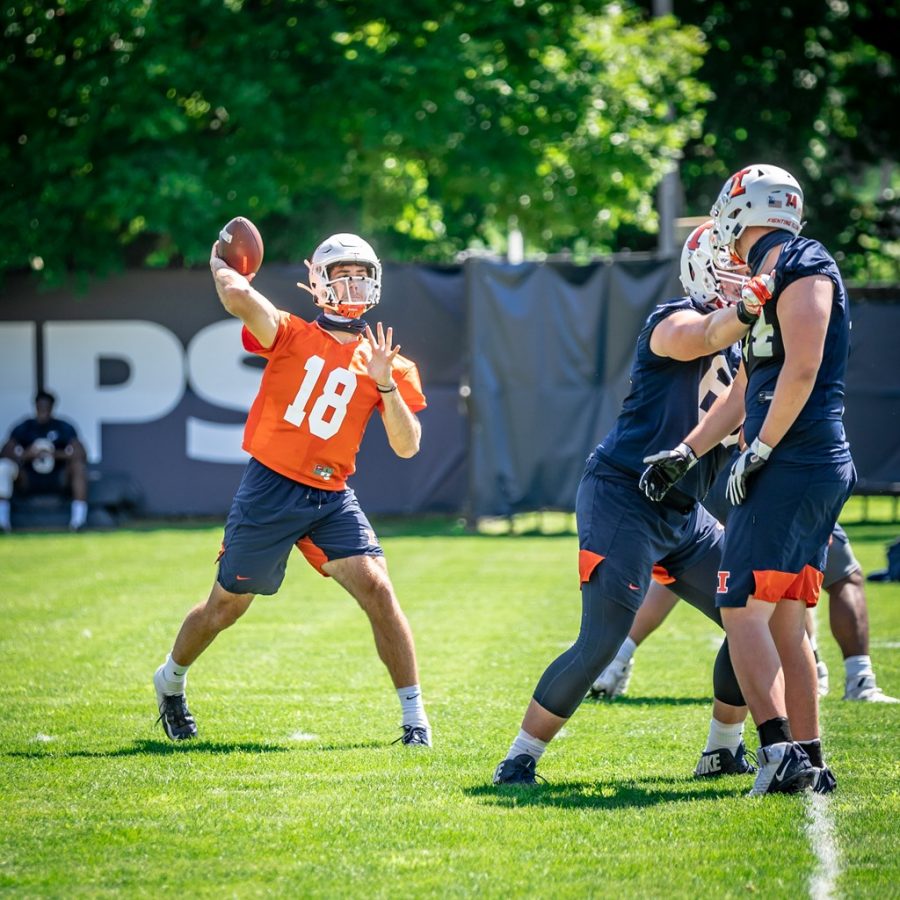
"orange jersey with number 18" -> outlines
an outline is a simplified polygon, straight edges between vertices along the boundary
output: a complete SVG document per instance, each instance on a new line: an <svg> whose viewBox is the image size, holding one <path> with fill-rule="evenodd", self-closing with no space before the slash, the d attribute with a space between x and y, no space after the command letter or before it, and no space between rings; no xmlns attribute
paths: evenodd
<svg viewBox="0 0 900 900"><path fill-rule="evenodd" d="M245 349L268 359L258 393L251 407L245 427L243 449L265 466L300 483L328 490L343 490L347 478L355 471L355 461L368 420L375 409L383 409L383 400L367 370L372 348L364 337L342 344L332 334L316 325L284 312L275 339L270 348L263 348L245 326L241 335ZM393 361L393 377L406 404L414 414L427 406L415 363L399 355Z"/></svg>

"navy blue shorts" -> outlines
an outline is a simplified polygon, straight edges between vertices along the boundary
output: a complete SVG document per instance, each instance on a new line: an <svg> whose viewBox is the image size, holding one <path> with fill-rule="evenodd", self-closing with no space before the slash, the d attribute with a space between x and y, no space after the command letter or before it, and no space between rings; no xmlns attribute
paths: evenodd
<svg viewBox="0 0 900 900"><path fill-rule="evenodd" d="M847 535L840 525L836 523L828 548L822 585L824 589L830 588L833 584L846 578L861 568L852 551ZM733 507L726 497L726 487L730 470L730 463L717 478L703 502L704 507L724 525Z"/></svg>
<svg viewBox="0 0 900 900"><path fill-rule="evenodd" d="M576 514L579 538L579 572L582 583L588 582L596 569L605 596L635 611L640 606L652 578L670 586L680 581L679 588L692 583L696 591L703 591L703 585L695 582L708 579L707 595L711 604L715 589L715 577L723 539L723 528L699 503L688 511L648 500L638 487L638 478L623 473L592 457L589 461L579 487L576 499Z"/></svg>
<svg viewBox="0 0 900 900"><path fill-rule="evenodd" d="M780 465L772 461L750 478L746 501L730 511L725 536L725 544L717 589L717 606L722 607L744 607L751 596L771 602L787 599L803 600L807 606L815 606L818 600L828 546L837 518L855 483L856 475L852 463L799 466L790 464Z"/></svg>
<svg viewBox="0 0 900 900"><path fill-rule="evenodd" d="M328 491L304 485L280 475L252 458L248 464L228 515L222 549L219 555L218 583L232 593L275 594L282 583L288 558L293 547L297 545L312 566L323 575L322 566L326 561L360 555L383 556L382 548L352 489Z"/></svg>

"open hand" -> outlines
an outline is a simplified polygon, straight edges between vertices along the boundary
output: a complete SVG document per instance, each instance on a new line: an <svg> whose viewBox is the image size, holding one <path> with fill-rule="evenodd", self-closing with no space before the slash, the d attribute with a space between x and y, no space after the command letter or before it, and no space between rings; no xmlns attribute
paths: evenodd
<svg viewBox="0 0 900 900"><path fill-rule="evenodd" d="M365 335L372 349L372 354L367 366L367 372L377 384L386 387L392 383L392 364L400 349L400 345L392 346L392 328L388 327L385 333L382 323L378 321L375 334L370 327L366 324Z"/></svg>

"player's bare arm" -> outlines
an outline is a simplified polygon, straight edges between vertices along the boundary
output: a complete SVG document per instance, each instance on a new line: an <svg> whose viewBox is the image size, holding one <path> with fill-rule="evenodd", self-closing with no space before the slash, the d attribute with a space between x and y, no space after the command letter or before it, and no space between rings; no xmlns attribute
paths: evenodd
<svg viewBox="0 0 900 900"><path fill-rule="evenodd" d="M265 296L251 286L250 280L253 276L245 277L231 267L217 255L215 242L211 250L210 266L218 296L224 308L232 315L240 319L263 347L269 348L275 340L282 314Z"/></svg>
<svg viewBox="0 0 900 900"><path fill-rule="evenodd" d="M758 438L769 447L775 447L794 423L810 396L821 364L833 300L834 286L829 278L819 275L800 279L788 286L779 299L778 314L784 344L785 360L777 379L773 398Z"/></svg>
<svg viewBox="0 0 900 900"><path fill-rule="evenodd" d="M382 417L390 446L395 453L402 458L410 458L419 451L421 433L421 425L418 419L410 410L400 394L392 375L393 362L400 350L400 345L393 346L393 330L389 326L386 331L381 322L377 322L375 333L366 325L365 335L372 349L372 355L367 365L367 372L377 384L383 404Z"/></svg>
<svg viewBox="0 0 900 900"><path fill-rule="evenodd" d="M650 339L650 349L659 356L671 358L680 361L688 361L702 357L723 349L742 339L751 326L739 320L736 307L731 306L703 314L690 310L681 310L668 316L655 327Z"/></svg>

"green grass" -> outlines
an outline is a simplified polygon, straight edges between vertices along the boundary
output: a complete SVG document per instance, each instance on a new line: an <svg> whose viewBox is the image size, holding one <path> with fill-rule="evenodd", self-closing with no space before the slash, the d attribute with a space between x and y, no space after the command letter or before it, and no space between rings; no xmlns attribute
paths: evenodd
<svg viewBox="0 0 900 900"><path fill-rule="evenodd" d="M168 649L186 610L209 591L221 526L138 528L103 534L18 534L0 539L0 812L0 893L28 897L128 896L449 897L666 897L809 896L818 865L808 833L810 801L796 796L748 800L749 777L699 783L689 776L707 733L716 631L695 612L681 605L639 652L628 696L612 704L585 703L541 762L547 784L531 791L492 788L489 777L515 733L534 684L548 662L575 637L579 619L575 542L563 518L558 534L466 534L459 523L442 520L378 523L400 598L414 627L436 744L431 753L389 744L399 733L399 705L373 648L367 622L350 598L294 556L281 594L257 601L238 626L222 635L192 669L189 693L202 738L189 746L171 745L154 724L153 671ZM826 748L841 785L826 803L839 853L836 896L900 898L896 826L900 804L900 706L851 704L840 701L841 660L822 616L819 641L836 687L822 703ZM873 653L881 686L900 695L900 584L868 585ZM867 570L884 566L884 546L898 526L873 524L849 527L855 551Z"/></svg>

